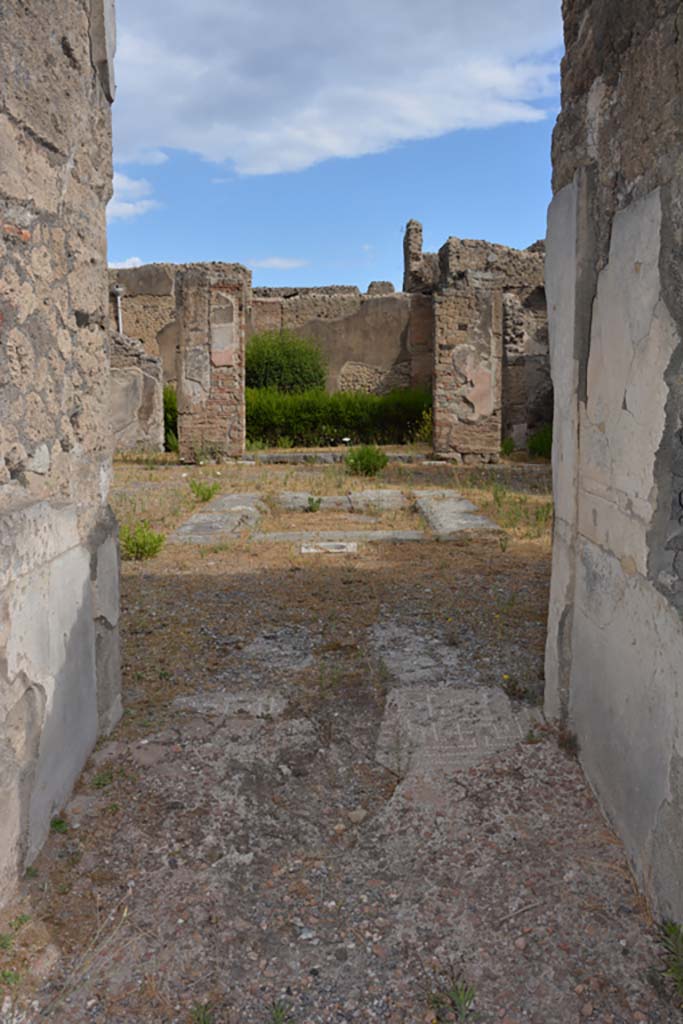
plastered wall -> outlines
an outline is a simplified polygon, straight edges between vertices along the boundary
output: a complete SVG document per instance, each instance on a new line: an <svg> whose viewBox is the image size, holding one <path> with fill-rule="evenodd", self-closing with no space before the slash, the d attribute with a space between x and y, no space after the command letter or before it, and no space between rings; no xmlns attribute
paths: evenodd
<svg viewBox="0 0 683 1024"><path fill-rule="evenodd" d="M10 897L16 878L37 853L49 829L50 818L63 805L97 737L111 728L120 714L118 564L116 525L106 505L111 471L105 207L111 193L111 103L114 93L114 9L107 0L36 0L30 3L0 3L0 375L0 821L0 902Z"/></svg>

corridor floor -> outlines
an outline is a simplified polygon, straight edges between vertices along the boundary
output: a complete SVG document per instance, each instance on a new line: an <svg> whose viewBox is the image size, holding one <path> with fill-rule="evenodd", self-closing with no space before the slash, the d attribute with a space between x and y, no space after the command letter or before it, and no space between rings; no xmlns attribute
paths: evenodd
<svg viewBox="0 0 683 1024"><path fill-rule="evenodd" d="M60 1024L331 1024L341 1022L408 1024L465 1020L514 1024L670 1022L678 1019L661 980L657 938L618 841L608 828L584 779L570 737L542 717L543 653L549 567L548 530L526 536L517 519L504 538L489 531L446 544L429 538L419 544L360 544L354 553L303 554L300 547L241 535L217 545L168 544L153 561L124 564L122 628L126 711L120 727L97 750L22 890L20 902L0 930L12 936L11 949L0 953L17 977L5 989L4 1022L56 1021ZM322 477L255 477L246 466L234 480L227 468L219 479L226 493L311 490ZM124 495L149 495L186 487L180 468L156 473L126 468L117 485L120 517ZM507 507L541 508L548 496L501 483L486 513L505 521ZM407 469L390 487L463 487L453 474L413 481ZM177 524L190 516L183 497L173 513ZM343 482L326 480L328 493Z"/></svg>

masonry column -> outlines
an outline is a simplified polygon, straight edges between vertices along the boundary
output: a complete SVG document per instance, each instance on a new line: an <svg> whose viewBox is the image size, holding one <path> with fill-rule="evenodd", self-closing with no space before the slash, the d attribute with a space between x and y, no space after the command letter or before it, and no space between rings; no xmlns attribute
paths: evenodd
<svg viewBox="0 0 683 1024"><path fill-rule="evenodd" d="M434 451L438 456L469 464L498 461L502 437L502 412L503 292L498 281L485 271L461 270L461 240L451 238L441 250L442 288L434 297L435 340L434 349Z"/></svg>
<svg viewBox="0 0 683 1024"><path fill-rule="evenodd" d="M178 419L180 454L183 460L194 461L202 457L234 457L243 455L245 447L245 359L246 327L251 299L251 273L240 264L195 264L179 273L176 286L177 318L179 333L178 376Z"/></svg>

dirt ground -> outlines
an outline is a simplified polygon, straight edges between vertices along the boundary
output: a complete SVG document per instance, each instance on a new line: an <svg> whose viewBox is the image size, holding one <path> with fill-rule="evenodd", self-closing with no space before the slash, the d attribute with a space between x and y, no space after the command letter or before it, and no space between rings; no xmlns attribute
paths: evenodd
<svg viewBox="0 0 683 1024"><path fill-rule="evenodd" d="M541 715L551 520L548 473L518 467L468 474L447 467L391 466L380 485L402 489L455 487L505 528L499 536L471 534L451 543L363 544L355 555L303 555L295 545L250 541L248 531L216 546L166 545L152 561L123 563L122 632L125 715L113 736L100 744L12 909L0 919L0 1020L5 1024L134 1024L332 1024L337 1021L406 1024L465 1020L511 1024L673 1022L680 1018L661 979L656 932L624 859L582 776L570 736L561 736ZM120 464L112 499L123 523L144 519L166 534L198 508L188 480L214 480L225 493L258 492L281 520L273 496L285 490L324 495L369 487L335 467L183 467ZM324 513L315 512L316 528L327 528Z"/></svg>

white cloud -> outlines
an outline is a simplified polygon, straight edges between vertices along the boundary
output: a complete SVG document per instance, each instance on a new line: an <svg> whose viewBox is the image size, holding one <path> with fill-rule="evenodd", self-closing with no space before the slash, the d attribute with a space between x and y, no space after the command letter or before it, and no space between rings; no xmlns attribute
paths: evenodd
<svg viewBox="0 0 683 1024"><path fill-rule="evenodd" d="M269 257L263 259L250 261L249 266L260 269L270 269L285 270L301 268L309 265L307 261L295 258L277 257Z"/></svg>
<svg viewBox="0 0 683 1024"><path fill-rule="evenodd" d="M310 0L191 0L165 0L163 17L159 17L158 0L119 0L118 98L115 107L115 137L119 162L155 160L163 150L175 148L199 154L212 162L230 161L241 174L262 174L303 169L325 159L380 152L407 140L434 137L454 130L537 120L544 116L543 102L557 94L557 49L561 43L560 0L410 0L339 0L333 5L312 5Z"/></svg>
<svg viewBox="0 0 683 1024"><path fill-rule="evenodd" d="M134 256L122 261L109 263L109 269L134 269L143 266L143 261L138 257Z"/></svg>
<svg viewBox="0 0 683 1024"><path fill-rule="evenodd" d="M158 202L151 197L152 185L145 179L133 179L119 172L114 172L114 193L107 209L107 217L110 222L119 219L133 219L161 206Z"/></svg>

